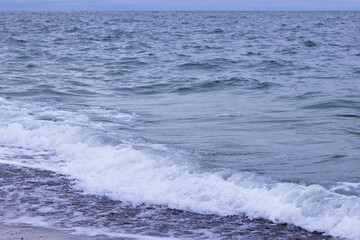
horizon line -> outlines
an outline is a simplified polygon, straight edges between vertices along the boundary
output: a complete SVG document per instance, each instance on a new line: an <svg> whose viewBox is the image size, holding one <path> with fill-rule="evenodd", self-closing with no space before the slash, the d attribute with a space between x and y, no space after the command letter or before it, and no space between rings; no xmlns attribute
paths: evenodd
<svg viewBox="0 0 360 240"><path fill-rule="evenodd" d="M81 9L0 9L0 12L13 12L20 11L37 12L41 11L42 12L48 11L59 12L360 12L360 8L359 10L294 10L290 9L286 10L125 10L127 9L121 10L109 10L101 9L97 10Z"/></svg>

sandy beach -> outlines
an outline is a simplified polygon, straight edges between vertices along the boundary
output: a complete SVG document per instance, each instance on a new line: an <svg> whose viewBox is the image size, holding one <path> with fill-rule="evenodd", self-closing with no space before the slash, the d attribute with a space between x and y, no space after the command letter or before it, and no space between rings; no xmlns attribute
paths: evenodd
<svg viewBox="0 0 360 240"><path fill-rule="evenodd" d="M110 238L103 235L93 236L77 235L64 231L57 230L40 227L36 227L24 225L16 226L4 225L0 225L0 240L45 240L43 239L50 240L111 240L117 240L132 239L130 238Z"/></svg>

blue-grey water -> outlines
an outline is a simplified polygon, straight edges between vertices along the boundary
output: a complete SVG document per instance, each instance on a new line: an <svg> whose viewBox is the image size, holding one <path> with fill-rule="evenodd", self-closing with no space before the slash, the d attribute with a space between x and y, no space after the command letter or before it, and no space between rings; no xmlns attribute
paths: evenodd
<svg viewBox="0 0 360 240"><path fill-rule="evenodd" d="M335 238L360 239L360 12L0 12L0 222L7 224L29 224L70 230L91 235L100 234L116 237L146 238L213 239L326 239Z"/></svg>

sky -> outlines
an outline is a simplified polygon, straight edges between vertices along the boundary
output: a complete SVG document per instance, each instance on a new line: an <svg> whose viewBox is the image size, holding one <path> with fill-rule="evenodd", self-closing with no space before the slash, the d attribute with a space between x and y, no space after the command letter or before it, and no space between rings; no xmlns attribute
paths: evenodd
<svg viewBox="0 0 360 240"><path fill-rule="evenodd" d="M134 11L144 10L148 11L159 10L174 10L179 11L183 10L192 11L252 11L274 11L278 10L283 11L305 11L309 10L320 11L360 11L360 0L0 0L0 10L107 10Z"/></svg>

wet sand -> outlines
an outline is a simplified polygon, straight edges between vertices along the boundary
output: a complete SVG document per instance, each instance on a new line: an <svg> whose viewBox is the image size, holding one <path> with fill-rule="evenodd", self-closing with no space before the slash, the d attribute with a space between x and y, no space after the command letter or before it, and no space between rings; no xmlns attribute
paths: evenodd
<svg viewBox="0 0 360 240"><path fill-rule="evenodd" d="M36 227L24 225L15 226L5 225L0 225L0 240L121 240L132 239L130 238L110 238L106 236L102 235L94 236L76 235L69 232L51 229L40 227Z"/></svg>

